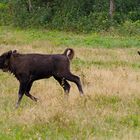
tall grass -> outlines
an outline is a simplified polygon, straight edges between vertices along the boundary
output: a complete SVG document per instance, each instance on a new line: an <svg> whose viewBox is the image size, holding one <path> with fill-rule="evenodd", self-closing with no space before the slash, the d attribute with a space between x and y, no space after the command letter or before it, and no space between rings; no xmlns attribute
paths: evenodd
<svg viewBox="0 0 140 140"><path fill-rule="evenodd" d="M111 139L122 140L139 140L140 138L139 132L140 128L140 94L139 90L140 80L140 56L137 55L138 46L133 45L129 44L131 48L122 48L118 46L115 48L97 48L90 46L86 46L83 42L80 48L80 43L74 44L71 43L72 39L77 41L80 38L87 38L91 35L76 35L59 32L45 31L46 32L39 31L34 31L34 38L31 37L32 31L12 30L1 29L0 42L3 43L0 47L0 53L4 52L10 49L16 49L21 52L25 53L28 52L51 53L62 53L66 47L73 47L75 51L75 57L71 63L71 71L81 77L85 95L82 99L79 95L78 90L75 84L71 83L71 88L69 100L65 100L63 91L59 84L52 78L35 82L30 93L39 98L39 102L35 103L28 98L24 97L18 110L15 109L15 103L17 99L18 82L11 74L0 72L0 139L9 140L30 140L51 140L55 139L60 140L91 140L95 139L100 140L107 140ZM67 38L70 42L65 47L65 38L63 41L63 36ZM130 38L132 44L136 44L134 39ZM59 44L55 43L60 40L62 40ZM39 32L41 37L39 39L38 36ZM119 36L118 41L119 43L120 37ZM104 40L102 45L104 44Z"/></svg>

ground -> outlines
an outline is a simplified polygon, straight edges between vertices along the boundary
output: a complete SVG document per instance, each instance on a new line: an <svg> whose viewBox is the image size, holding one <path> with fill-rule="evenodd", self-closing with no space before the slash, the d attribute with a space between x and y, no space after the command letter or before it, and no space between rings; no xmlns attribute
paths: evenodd
<svg viewBox="0 0 140 140"><path fill-rule="evenodd" d="M67 100L64 95L63 90L56 81L52 78L35 82L30 93L39 98L39 102L35 103L28 98L24 97L19 108L15 110L15 104L17 99L18 83L14 76L7 73L0 72L0 139L9 140L55 140L114 140L139 140L140 138L139 131L140 133L140 92L139 88L140 84L140 57L137 53L140 48L140 41L139 37L126 37L109 34L91 34L83 35L54 31L47 31L34 29L27 30L15 29L4 27L0 27L0 53L10 50L16 49L22 53L28 53L32 52L43 53L63 53L64 49L71 46L75 51L75 56L71 63L71 71L76 75L80 76L83 86L85 97L81 97L75 84L71 83L71 89L69 99Z"/></svg>

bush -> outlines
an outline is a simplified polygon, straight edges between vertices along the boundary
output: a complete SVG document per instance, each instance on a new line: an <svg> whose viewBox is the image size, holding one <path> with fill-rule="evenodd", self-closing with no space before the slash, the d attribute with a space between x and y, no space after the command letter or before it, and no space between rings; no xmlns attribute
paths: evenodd
<svg viewBox="0 0 140 140"><path fill-rule="evenodd" d="M9 25L11 22L11 14L10 16L9 12L10 14L9 5L4 3L0 3L0 25Z"/></svg>
<svg viewBox="0 0 140 140"><path fill-rule="evenodd" d="M28 28L31 27L39 27L55 29L72 31L85 32L85 33L90 32L97 31L97 32L109 30L111 26L116 28L119 25L121 25L119 28L121 29L121 27L122 26L125 28L121 30L120 31L124 30L130 34L136 33L138 29L137 26L137 22L140 18L140 12L138 0L134 2L130 1L132 0L127 0L124 2L117 0L116 3L116 9L114 17L112 20L109 17L109 1L104 0L100 1L96 0L60 0L46 0L48 1L42 0L31 0L31 3L32 7L30 11L29 8L28 1L22 0L11 0L13 1L5 0L0 0L0 25L11 25L11 24L15 26ZM130 20L132 20L128 23L126 23ZM129 26L131 27L129 31Z"/></svg>
<svg viewBox="0 0 140 140"><path fill-rule="evenodd" d="M120 33L124 35L134 36L135 35L140 35L140 20L134 22L130 21L126 21L121 25L120 25L118 29L119 33Z"/></svg>

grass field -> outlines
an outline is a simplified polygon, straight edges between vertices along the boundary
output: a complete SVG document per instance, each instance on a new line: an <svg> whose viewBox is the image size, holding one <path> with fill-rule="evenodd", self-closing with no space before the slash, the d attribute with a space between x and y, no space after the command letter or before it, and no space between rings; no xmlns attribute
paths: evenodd
<svg viewBox="0 0 140 140"><path fill-rule="evenodd" d="M39 98L39 102L35 103L28 98L24 97L19 108L15 110L15 103L17 99L18 82L11 74L0 72L0 140L140 140L140 89L139 91L140 84L140 56L138 56L137 51L140 50L140 37L125 37L106 33L102 34L83 34L81 35L70 33L54 31L32 30L13 29L5 27L0 27L0 54L11 49L16 49L22 53L36 52L39 53L62 53L66 47L72 47L75 51L75 56L71 64L71 71L75 74L80 76L83 84L83 88L85 93L85 97L80 98L76 85L71 82L71 88L69 100L64 99L64 94L62 89L56 81L52 78L35 82L32 88L31 93Z"/></svg>

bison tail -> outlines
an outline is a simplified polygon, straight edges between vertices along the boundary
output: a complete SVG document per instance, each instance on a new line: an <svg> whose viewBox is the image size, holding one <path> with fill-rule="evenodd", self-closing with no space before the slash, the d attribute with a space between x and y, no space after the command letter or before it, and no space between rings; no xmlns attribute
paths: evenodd
<svg viewBox="0 0 140 140"><path fill-rule="evenodd" d="M72 48L68 48L64 51L64 55L66 55L71 61L73 59L74 55L74 50Z"/></svg>

